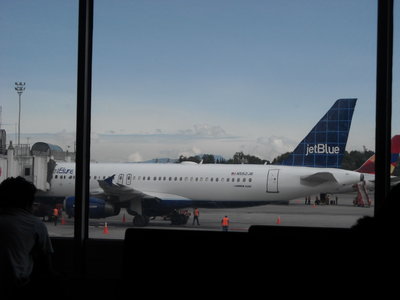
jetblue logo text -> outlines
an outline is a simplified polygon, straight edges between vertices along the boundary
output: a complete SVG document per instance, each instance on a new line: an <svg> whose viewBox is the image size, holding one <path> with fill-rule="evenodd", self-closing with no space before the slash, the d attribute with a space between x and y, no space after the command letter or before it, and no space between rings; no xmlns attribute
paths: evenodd
<svg viewBox="0 0 400 300"><path fill-rule="evenodd" d="M61 168L55 169L54 173L57 174L68 174L73 175L73 169L69 169L62 167Z"/></svg>
<svg viewBox="0 0 400 300"><path fill-rule="evenodd" d="M326 144L318 144L314 145L307 145L306 150L306 156L308 156L310 154L336 154L340 153L340 147L338 146L329 146Z"/></svg>

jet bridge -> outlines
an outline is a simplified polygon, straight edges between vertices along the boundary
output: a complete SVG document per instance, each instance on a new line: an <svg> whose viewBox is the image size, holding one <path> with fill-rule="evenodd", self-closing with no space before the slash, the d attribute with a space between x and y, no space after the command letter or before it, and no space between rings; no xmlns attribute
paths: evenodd
<svg viewBox="0 0 400 300"><path fill-rule="evenodd" d="M33 183L34 183L38 190L47 191L50 189L50 184L53 172L56 164L55 162L55 158L65 158L65 154L60 147L42 142L34 144L30 150L28 145L23 144L14 146L11 141L6 151L0 155L0 182L9 177L15 177L20 176Z"/></svg>

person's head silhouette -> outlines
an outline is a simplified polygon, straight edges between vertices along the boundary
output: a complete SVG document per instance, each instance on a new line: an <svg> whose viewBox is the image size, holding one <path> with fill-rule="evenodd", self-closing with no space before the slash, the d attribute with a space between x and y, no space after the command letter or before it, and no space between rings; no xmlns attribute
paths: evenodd
<svg viewBox="0 0 400 300"><path fill-rule="evenodd" d="M37 190L33 183L30 182L21 177L11 177L4 180L0 185L0 208L18 208L30 210L33 204L35 194Z"/></svg>

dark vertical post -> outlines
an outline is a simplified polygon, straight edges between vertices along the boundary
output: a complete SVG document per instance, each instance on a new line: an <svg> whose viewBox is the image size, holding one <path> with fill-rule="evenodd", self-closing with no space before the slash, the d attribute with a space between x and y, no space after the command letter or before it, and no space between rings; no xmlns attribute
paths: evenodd
<svg viewBox="0 0 400 300"><path fill-rule="evenodd" d="M77 98L76 153L75 213L75 226L74 230L75 242L75 269L77 276L81 277L85 276L86 267L85 263L86 257L86 244L88 237L89 184L90 168L90 142L91 120L91 96L92 74L92 47L93 25L93 0L79 0L79 21L78 44L78 63L77 86Z"/></svg>
<svg viewBox="0 0 400 300"><path fill-rule="evenodd" d="M377 60L377 76L376 99L376 165L375 196L375 216L379 216L381 212L383 203L387 196L390 190L390 167L391 145L391 124L392 102L392 66L393 44L393 0L378 0Z"/></svg>

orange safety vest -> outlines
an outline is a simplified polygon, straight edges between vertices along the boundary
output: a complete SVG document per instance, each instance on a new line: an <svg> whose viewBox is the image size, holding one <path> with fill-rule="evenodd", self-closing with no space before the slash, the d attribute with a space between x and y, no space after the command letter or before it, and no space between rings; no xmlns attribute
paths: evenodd
<svg viewBox="0 0 400 300"><path fill-rule="evenodd" d="M54 216L58 216L58 209L56 208L53 209L53 214Z"/></svg>
<svg viewBox="0 0 400 300"><path fill-rule="evenodd" d="M221 225L224 226L229 226L229 218L228 217L224 217L222 220Z"/></svg>
<svg viewBox="0 0 400 300"><path fill-rule="evenodd" d="M199 216L199 211L200 210L196 209L194 211L194 216L198 216L197 217Z"/></svg>

